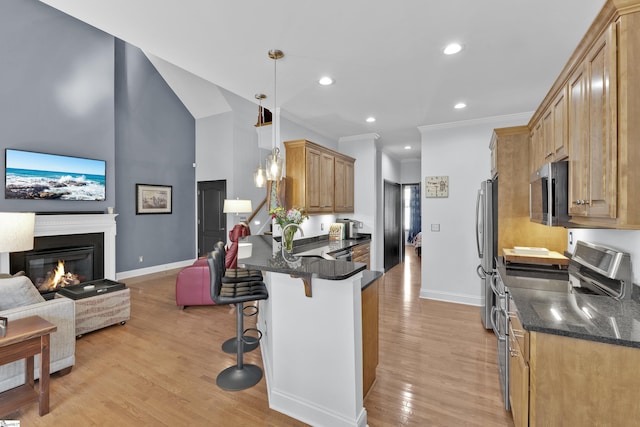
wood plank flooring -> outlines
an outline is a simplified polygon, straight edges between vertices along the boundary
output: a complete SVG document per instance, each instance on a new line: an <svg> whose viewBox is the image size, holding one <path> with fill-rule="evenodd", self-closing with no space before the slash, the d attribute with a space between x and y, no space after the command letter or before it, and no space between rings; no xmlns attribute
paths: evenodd
<svg viewBox="0 0 640 427"><path fill-rule="evenodd" d="M222 353L220 344L235 333L235 312L224 306L189 307L183 311L175 306L175 271L125 280L131 291L131 319L125 326L117 325L87 334L76 342L76 366L68 376L52 376L50 387L50 414L39 418L37 404L30 405L3 418L21 420L22 426L220 426L305 426L300 422L268 408L265 379L253 388L239 392L224 392L215 385L216 373L235 363L235 356ZM376 382L365 400L369 426L513 426L510 414L502 409L494 334L481 328L479 308L420 299L420 264L412 249L408 246L406 262L388 271L380 291L380 359ZM245 362L262 365L260 351L246 354Z"/></svg>

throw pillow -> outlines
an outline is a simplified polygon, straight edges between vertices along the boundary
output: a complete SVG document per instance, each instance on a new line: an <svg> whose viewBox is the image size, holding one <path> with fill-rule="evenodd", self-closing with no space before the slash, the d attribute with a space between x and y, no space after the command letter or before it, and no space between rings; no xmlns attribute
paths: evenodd
<svg viewBox="0 0 640 427"><path fill-rule="evenodd" d="M43 297L35 287L29 278L25 276L20 276L8 278L0 279L0 310L4 310L33 304L45 301Z"/></svg>

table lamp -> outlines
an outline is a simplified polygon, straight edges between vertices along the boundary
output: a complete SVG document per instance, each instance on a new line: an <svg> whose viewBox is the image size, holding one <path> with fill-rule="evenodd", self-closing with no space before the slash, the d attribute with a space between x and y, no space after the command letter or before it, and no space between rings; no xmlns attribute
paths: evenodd
<svg viewBox="0 0 640 427"><path fill-rule="evenodd" d="M234 213L237 215L241 213L252 213L252 207L251 200L231 199L225 199L223 206L223 213ZM241 217L240 220L242 221L246 221L246 217Z"/></svg>
<svg viewBox="0 0 640 427"><path fill-rule="evenodd" d="M34 243L35 213L0 212L0 254L7 253L25 251L33 249Z"/></svg>

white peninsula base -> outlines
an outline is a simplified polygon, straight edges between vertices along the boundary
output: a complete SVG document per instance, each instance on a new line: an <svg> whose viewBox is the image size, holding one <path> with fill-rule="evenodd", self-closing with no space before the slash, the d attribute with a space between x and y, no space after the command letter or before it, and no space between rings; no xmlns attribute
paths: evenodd
<svg viewBox="0 0 640 427"><path fill-rule="evenodd" d="M263 333L261 348L267 385L269 404L271 408L311 425L336 427L349 426L365 427L367 423L367 414L363 404L362 330L361 284L362 272L343 280L327 280L314 277L312 281L312 297L306 297L302 280L282 273L267 272L265 278L269 293L269 300L261 301L258 327Z"/></svg>

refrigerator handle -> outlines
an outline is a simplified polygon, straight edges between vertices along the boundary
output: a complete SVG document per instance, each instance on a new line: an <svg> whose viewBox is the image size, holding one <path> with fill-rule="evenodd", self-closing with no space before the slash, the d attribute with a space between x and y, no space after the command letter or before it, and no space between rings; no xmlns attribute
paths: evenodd
<svg viewBox="0 0 640 427"><path fill-rule="evenodd" d="M477 249L479 258L483 259L483 256L480 239L480 217L481 213L480 209L481 201L481 190L478 190L476 204L476 222L475 226L476 228L476 237Z"/></svg>

